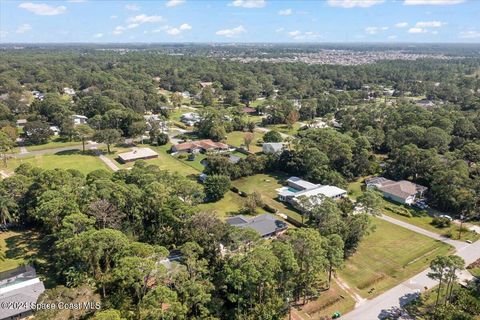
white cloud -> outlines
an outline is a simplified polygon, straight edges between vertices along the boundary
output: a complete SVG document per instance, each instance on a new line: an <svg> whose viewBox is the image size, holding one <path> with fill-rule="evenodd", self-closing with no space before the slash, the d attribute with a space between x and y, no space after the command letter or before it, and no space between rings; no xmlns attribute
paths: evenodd
<svg viewBox="0 0 480 320"><path fill-rule="evenodd" d="M182 4L186 1L184 0L170 0L165 4L167 8L168 7L174 7Z"/></svg>
<svg viewBox="0 0 480 320"><path fill-rule="evenodd" d="M480 38L480 32L475 30L467 30L459 33L459 37L465 39L473 39Z"/></svg>
<svg viewBox="0 0 480 320"><path fill-rule="evenodd" d="M366 27L365 30L366 33L373 35L378 33L379 32L379 28L377 27Z"/></svg>
<svg viewBox="0 0 480 320"><path fill-rule="evenodd" d="M394 26L398 28L404 28L408 26L408 23L406 22L398 22L400 23L396 23Z"/></svg>
<svg viewBox="0 0 480 320"><path fill-rule="evenodd" d="M381 27L367 27L364 29L366 33L367 33L372 35L380 33L381 31L385 31L389 29L389 27L385 26Z"/></svg>
<svg viewBox="0 0 480 320"><path fill-rule="evenodd" d="M102 33L97 33L92 36L95 38L99 38L103 37L104 34Z"/></svg>
<svg viewBox="0 0 480 320"><path fill-rule="evenodd" d="M160 16L148 16L144 14L139 14L141 15L134 16L127 19L127 22L130 23L136 23L140 24L147 23L154 23L162 21L164 19Z"/></svg>
<svg viewBox="0 0 480 320"><path fill-rule="evenodd" d="M127 4L126 6L125 4L125 9L132 11L139 11L140 9L140 7L136 4Z"/></svg>
<svg viewBox="0 0 480 320"><path fill-rule="evenodd" d="M23 24L21 25L17 28L16 33L22 34L23 33L27 32L33 28L28 24Z"/></svg>
<svg viewBox="0 0 480 320"><path fill-rule="evenodd" d="M240 26L230 29L217 30L216 35L224 36L229 38L238 36L241 34L246 32L246 30L241 24Z"/></svg>
<svg viewBox="0 0 480 320"><path fill-rule="evenodd" d="M288 32L288 35L292 37L295 37L300 35L302 33L298 30L294 30L296 31L292 31Z"/></svg>
<svg viewBox="0 0 480 320"><path fill-rule="evenodd" d="M424 28L437 28L442 26L446 24L440 21L424 21L422 22L417 22L415 25L415 27Z"/></svg>
<svg viewBox="0 0 480 320"><path fill-rule="evenodd" d="M425 29L417 27L412 27L414 28L411 28L407 31L410 33L416 34L421 33L425 33L428 31Z"/></svg>
<svg viewBox="0 0 480 320"><path fill-rule="evenodd" d="M66 2L73 3L84 3L88 1L86 0L69 0Z"/></svg>
<svg viewBox="0 0 480 320"><path fill-rule="evenodd" d="M156 33L160 32L165 31L170 28L168 25L167 26L163 26L157 29L155 29L150 32L155 33Z"/></svg>
<svg viewBox="0 0 480 320"><path fill-rule="evenodd" d="M229 4L229 5L237 7L250 8L262 8L266 6L266 1L264 0L234 0L233 2Z"/></svg>
<svg viewBox="0 0 480 320"><path fill-rule="evenodd" d="M126 29L125 27L121 26L117 26L112 33L115 35L118 35L123 33Z"/></svg>
<svg viewBox="0 0 480 320"><path fill-rule="evenodd" d="M28 2L26 3L22 3L17 7L24 9L33 13L37 15L45 15L49 16L53 15L57 15L65 13L67 8L64 6L56 6L56 7L41 3L34 3Z"/></svg>
<svg viewBox="0 0 480 320"><path fill-rule="evenodd" d="M327 3L331 6L335 7L350 8L358 7L365 8L375 5L380 4L384 2L384 0L328 0Z"/></svg>
<svg viewBox="0 0 480 320"><path fill-rule="evenodd" d="M286 34L295 40L301 40L305 41L306 40L314 40L320 38L320 35L312 31L302 32L298 30L294 30L296 31L291 31Z"/></svg>
<svg viewBox="0 0 480 320"><path fill-rule="evenodd" d="M280 10L278 13L279 15L284 16L288 16L292 14L292 9L287 9L283 10Z"/></svg>
<svg viewBox="0 0 480 320"><path fill-rule="evenodd" d="M183 31L190 30L193 28L189 25L190 24L184 23L177 27L172 27L172 28L167 26L164 28L163 29L167 34L174 36L180 35ZM152 32L157 32L157 30L162 31L162 29L157 29Z"/></svg>
<svg viewBox="0 0 480 320"><path fill-rule="evenodd" d="M140 25L137 23L132 23L127 25L127 29L132 29L137 27Z"/></svg>
<svg viewBox="0 0 480 320"><path fill-rule="evenodd" d="M452 5L459 4L464 2L464 0L404 0L404 5Z"/></svg>

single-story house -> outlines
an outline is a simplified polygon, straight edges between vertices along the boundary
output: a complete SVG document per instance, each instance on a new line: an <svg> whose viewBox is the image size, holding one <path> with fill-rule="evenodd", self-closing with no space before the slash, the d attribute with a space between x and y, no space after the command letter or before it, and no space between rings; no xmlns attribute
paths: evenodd
<svg viewBox="0 0 480 320"><path fill-rule="evenodd" d="M288 225L284 222L280 220L276 219L276 217L270 214L264 214L254 217L248 217L241 215L234 216L227 219L227 223L232 226L242 228L250 228L254 230L263 238L267 238L276 236L284 231L288 228Z"/></svg>
<svg viewBox="0 0 480 320"><path fill-rule="evenodd" d="M249 114L254 114L258 111L256 109L249 107L245 107L242 109L244 113Z"/></svg>
<svg viewBox="0 0 480 320"><path fill-rule="evenodd" d="M172 146L171 151L174 153L195 153L211 151L229 151L229 145L219 142L215 142L209 139L205 139L203 140L191 141L182 143Z"/></svg>
<svg viewBox="0 0 480 320"><path fill-rule="evenodd" d="M32 305L37 302L38 298L45 290L43 283L36 275L35 269L29 266L22 266L15 269L2 272L0 278L0 305L4 306L12 304L17 304L16 308L0 308L0 319L25 319L31 317L33 313Z"/></svg>
<svg viewBox="0 0 480 320"><path fill-rule="evenodd" d="M400 203L410 205L414 203L417 199L422 197L428 189L427 187L417 184L411 182L406 180L395 181L387 179L383 177L374 177L365 181L367 188L375 188L382 192L384 198Z"/></svg>
<svg viewBox="0 0 480 320"><path fill-rule="evenodd" d="M312 183L297 177L290 177L287 181L287 186L277 189L278 198L280 201L289 203L293 205L297 205L300 197L304 197L309 198L320 195L333 199L338 199L347 196L347 191L343 189L339 188L335 186L315 184Z"/></svg>
<svg viewBox="0 0 480 320"><path fill-rule="evenodd" d="M149 159L158 158L158 153L153 150L149 148L139 148L130 152L122 153L119 154L118 157L119 162L124 163L130 162L142 159Z"/></svg>
<svg viewBox="0 0 480 320"><path fill-rule="evenodd" d="M263 153L268 154L277 154L282 152L284 148L284 144L280 142L278 143L263 143L262 145L262 149Z"/></svg>
<svg viewBox="0 0 480 320"><path fill-rule="evenodd" d="M60 130L58 126L50 126L50 129L56 137L58 134L59 136Z"/></svg>
<svg viewBox="0 0 480 320"><path fill-rule="evenodd" d="M63 91L64 93L68 95L73 96L76 94L75 90L73 88L65 87L64 86Z"/></svg>
<svg viewBox="0 0 480 320"><path fill-rule="evenodd" d="M16 123L18 127L22 127L28 122L27 119L18 119L16 122Z"/></svg>
<svg viewBox="0 0 480 320"><path fill-rule="evenodd" d="M192 126L199 122L201 119L199 114L194 112L190 112L188 113L182 114L180 120L183 123L189 126Z"/></svg>
<svg viewBox="0 0 480 320"><path fill-rule="evenodd" d="M86 116L80 115L72 115L73 121L74 121L74 125L86 124L88 119Z"/></svg>
<svg viewBox="0 0 480 320"><path fill-rule="evenodd" d="M45 97L44 94L36 90L35 90L31 92L35 99L39 100L43 101L41 100L44 100Z"/></svg>

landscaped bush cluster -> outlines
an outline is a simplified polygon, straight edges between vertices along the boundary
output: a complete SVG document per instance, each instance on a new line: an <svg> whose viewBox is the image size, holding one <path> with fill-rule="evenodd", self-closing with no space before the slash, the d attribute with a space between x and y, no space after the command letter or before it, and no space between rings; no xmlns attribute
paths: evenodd
<svg viewBox="0 0 480 320"><path fill-rule="evenodd" d="M438 228L445 228L450 226L451 224L451 223L450 219L443 217L436 217L432 220L431 224Z"/></svg>

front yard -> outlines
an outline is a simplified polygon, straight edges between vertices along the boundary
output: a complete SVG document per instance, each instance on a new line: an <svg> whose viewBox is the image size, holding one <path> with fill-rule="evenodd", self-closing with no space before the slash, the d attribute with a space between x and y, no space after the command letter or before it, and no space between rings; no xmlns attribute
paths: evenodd
<svg viewBox="0 0 480 320"><path fill-rule="evenodd" d="M363 297L370 298L378 295L427 268L430 262L434 257L452 252L453 248L443 243L377 218L373 218L376 229L362 240L356 253L347 260L344 268L338 273L347 283Z"/></svg>
<svg viewBox="0 0 480 320"><path fill-rule="evenodd" d="M233 146L238 147L244 147L244 139L246 132L234 131L227 134L227 136L226 143ZM249 151L256 153L262 151L262 147L256 145L257 141L263 137L263 134L259 132L253 132L254 138L250 145L250 147Z"/></svg>

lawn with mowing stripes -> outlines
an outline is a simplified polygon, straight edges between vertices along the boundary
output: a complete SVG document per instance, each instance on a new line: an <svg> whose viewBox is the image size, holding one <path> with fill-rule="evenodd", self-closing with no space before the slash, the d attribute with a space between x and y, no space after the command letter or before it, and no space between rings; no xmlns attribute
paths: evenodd
<svg viewBox="0 0 480 320"><path fill-rule="evenodd" d="M443 243L377 218L373 218L376 229L362 240L356 253L347 260L344 268L338 273L346 282L363 297L370 298L380 294L427 268L431 260L436 256L446 254L453 251L452 247Z"/></svg>

